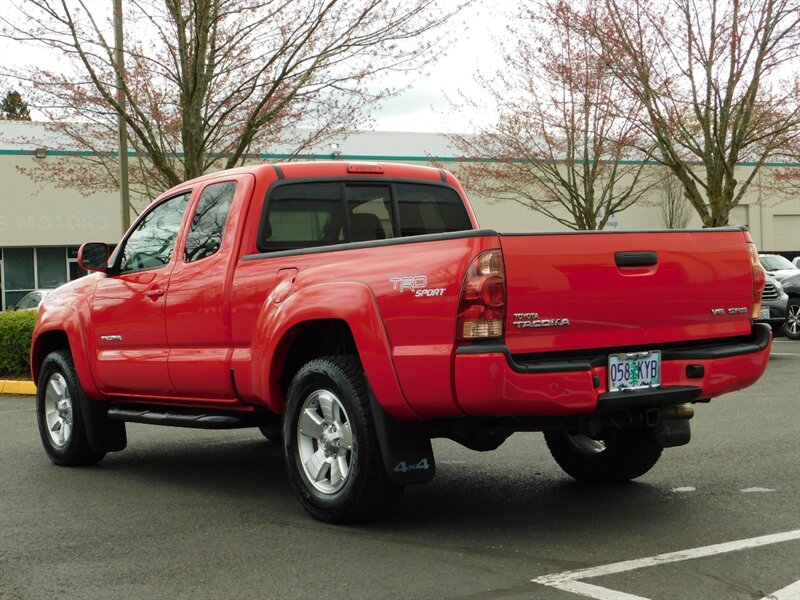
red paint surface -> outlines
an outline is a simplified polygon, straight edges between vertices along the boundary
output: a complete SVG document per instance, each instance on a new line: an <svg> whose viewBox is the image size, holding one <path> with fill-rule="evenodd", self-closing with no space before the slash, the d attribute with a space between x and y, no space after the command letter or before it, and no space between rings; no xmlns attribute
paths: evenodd
<svg viewBox="0 0 800 600"><path fill-rule="evenodd" d="M42 340L55 330L67 333L80 380L92 399L144 401L250 410L259 403L280 414L284 406L280 382L287 345L302 325L320 319L341 321L350 328L371 387L384 408L396 418L412 420L469 415L562 415L592 411L605 387L605 367L577 373L523 374L512 371L502 353L456 355L455 328L459 295L468 265L484 250L503 249L506 281L506 321L504 342L514 355L624 347L739 337L751 331L748 314L712 316L711 309L752 305L752 277L744 232L630 233L477 237L360 248L243 260L257 252L256 239L267 191L279 178L273 166L263 165L209 175L180 186L193 192L170 265L126 275L95 274L64 286L49 296L40 311L32 351L34 376L41 360ZM239 182L220 250L215 255L193 263L183 262L183 244L192 214L205 185L232 180ZM706 398L751 385L765 369L769 349L757 354L719 360L689 361L706 366L704 380L685 380L686 361L663 361L663 385L701 385ZM440 170L385 163L382 175L348 174L346 162L282 164L285 179L372 177L377 181L408 179L442 182ZM618 269L613 253L622 251L657 251L657 266ZM443 292L421 297L392 285L392 278L426 275L429 287ZM569 319L569 327L516 328L514 313L537 313L540 319ZM448 173L445 180L464 197L460 184ZM101 335L123 335L123 342L101 341ZM599 375L602 385L595 389L591 376ZM478 223L468 207L474 228ZM149 294L157 287L163 295Z"/></svg>

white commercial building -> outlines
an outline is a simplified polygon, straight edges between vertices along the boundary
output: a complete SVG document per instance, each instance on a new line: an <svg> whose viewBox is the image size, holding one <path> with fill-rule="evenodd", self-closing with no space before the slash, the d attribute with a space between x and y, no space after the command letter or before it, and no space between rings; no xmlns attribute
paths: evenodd
<svg viewBox="0 0 800 600"><path fill-rule="evenodd" d="M14 304L28 291L39 288L51 288L83 274L76 263L77 247L85 241L103 241L114 244L122 237L119 193L109 190L98 191L72 189L59 185L58 181L30 176L47 161L64 161L77 152L64 148L64 142L40 123L0 121L0 302L3 309ZM313 149L301 158L323 160L384 161L451 166L457 171L458 159L456 151L446 135L426 133L358 132ZM730 224L748 226L759 248L770 251L800 251L800 197L776 194L771 172L783 165L771 165L763 169L748 191L745 201L731 213ZM467 189L481 226L503 232L564 230L563 226L514 202L492 203ZM607 228L625 230L662 228L658 192L651 199L612 217ZM290 157L290 148L262 148L256 160L278 162ZM701 227L700 219L694 214L688 227ZM742 182L751 167L740 165Z"/></svg>

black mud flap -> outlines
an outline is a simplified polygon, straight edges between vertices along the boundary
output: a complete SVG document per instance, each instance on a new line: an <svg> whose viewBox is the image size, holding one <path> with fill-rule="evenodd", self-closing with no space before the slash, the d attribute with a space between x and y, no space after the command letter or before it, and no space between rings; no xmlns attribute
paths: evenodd
<svg viewBox="0 0 800 600"><path fill-rule="evenodd" d="M656 438L659 444L664 448L681 446L689 443L691 439L691 432L689 420L662 419L656 427L655 432Z"/></svg>
<svg viewBox="0 0 800 600"><path fill-rule="evenodd" d="M416 423L401 422L388 415L379 404L369 384L368 391L373 418L387 475L392 482L403 485L423 483L432 480L435 474L435 462L430 438L424 426Z"/></svg>
<svg viewBox="0 0 800 600"><path fill-rule="evenodd" d="M126 427L123 421L112 420L108 418L108 404L104 402L98 402L87 398L85 394L79 394L79 399L86 429L88 443L92 450L99 452L114 452L123 450L127 445Z"/></svg>

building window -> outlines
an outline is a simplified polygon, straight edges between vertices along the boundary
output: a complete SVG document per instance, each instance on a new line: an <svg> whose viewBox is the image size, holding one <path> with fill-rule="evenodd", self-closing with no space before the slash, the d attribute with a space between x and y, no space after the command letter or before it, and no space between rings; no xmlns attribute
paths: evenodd
<svg viewBox="0 0 800 600"><path fill-rule="evenodd" d="M78 246L67 247L67 259L68 275L69 281L75 280L86 275L87 271L79 266L77 259L79 248Z"/></svg>
<svg viewBox="0 0 800 600"><path fill-rule="evenodd" d="M77 259L78 247L61 247L23 248L7 248L0 250L0 308L4 310L14 306L24 296L34 289L53 289L67 282L86 275L86 271L78 266Z"/></svg>
<svg viewBox="0 0 800 600"><path fill-rule="evenodd" d="M35 277L34 254L33 248L5 248L3 254L3 262L4 308L13 306L24 296L35 288Z"/></svg>
<svg viewBox="0 0 800 600"><path fill-rule="evenodd" d="M36 248L37 282L36 288L54 289L67 281L65 254L65 249L62 247L55 247L51 248Z"/></svg>

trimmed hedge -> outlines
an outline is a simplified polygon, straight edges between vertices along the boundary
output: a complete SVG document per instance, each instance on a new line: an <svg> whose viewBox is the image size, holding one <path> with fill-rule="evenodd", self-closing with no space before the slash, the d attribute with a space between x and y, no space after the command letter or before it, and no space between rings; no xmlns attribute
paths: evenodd
<svg viewBox="0 0 800 600"><path fill-rule="evenodd" d="M0 377L30 377L30 349L32 336L36 320L37 310L23 310L21 311L8 311L0 313Z"/></svg>

